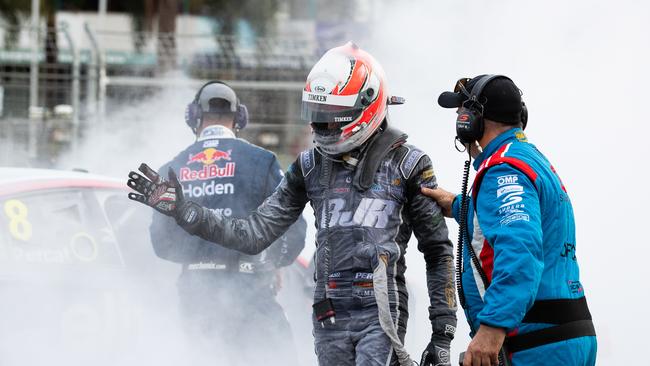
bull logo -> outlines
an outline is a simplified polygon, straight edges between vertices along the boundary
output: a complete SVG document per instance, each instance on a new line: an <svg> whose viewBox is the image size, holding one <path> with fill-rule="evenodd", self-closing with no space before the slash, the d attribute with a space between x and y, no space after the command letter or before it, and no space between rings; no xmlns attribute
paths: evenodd
<svg viewBox="0 0 650 366"><path fill-rule="evenodd" d="M190 155L186 164L195 163L201 163L204 165L208 165L212 164L217 161L222 160L231 160L231 151L233 150L224 151L213 148L208 148L194 155Z"/></svg>

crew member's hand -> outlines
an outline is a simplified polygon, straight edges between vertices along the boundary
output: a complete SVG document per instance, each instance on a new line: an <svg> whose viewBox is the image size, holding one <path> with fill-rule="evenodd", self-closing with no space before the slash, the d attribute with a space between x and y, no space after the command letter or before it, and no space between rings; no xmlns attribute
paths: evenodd
<svg viewBox="0 0 650 366"><path fill-rule="evenodd" d="M431 189L422 186L421 191L424 195L434 199L441 208L443 215L450 218L452 217L452 205L456 195L441 188Z"/></svg>
<svg viewBox="0 0 650 366"><path fill-rule="evenodd" d="M419 365L422 366L451 366L450 359L450 344L451 340L447 339L440 339L443 338L437 339L432 337L432 339L423 353Z"/></svg>
<svg viewBox="0 0 650 366"><path fill-rule="evenodd" d="M463 366L497 366L499 363L499 352L503 344L506 334L504 329L492 327L482 324L470 343L464 356Z"/></svg>
<svg viewBox="0 0 650 366"><path fill-rule="evenodd" d="M164 180L160 175L143 162L138 169L144 176L132 170L129 174L129 179L126 184L138 193L129 192L128 197L131 199L145 204L168 216L176 216L176 210L182 203L183 197L182 188L174 171L170 168L168 172L168 181Z"/></svg>

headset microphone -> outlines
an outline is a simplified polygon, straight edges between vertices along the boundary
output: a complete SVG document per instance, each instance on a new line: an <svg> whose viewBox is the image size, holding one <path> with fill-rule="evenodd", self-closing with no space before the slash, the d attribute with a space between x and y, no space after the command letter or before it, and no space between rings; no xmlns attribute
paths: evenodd
<svg viewBox="0 0 650 366"><path fill-rule="evenodd" d="M484 121L484 106L486 101L481 99L483 90L489 82L497 78L505 78L511 80L507 77L502 75L486 75L479 78L470 93L467 91L464 85L460 84L460 90L469 98L462 103L458 111L458 115L456 121L456 128L457 138L464 144L468 144L481 139L484 133L485 126ZM528 116L528 112L525 103L522 102L521 121L524 129L526 128Z"/></svg>

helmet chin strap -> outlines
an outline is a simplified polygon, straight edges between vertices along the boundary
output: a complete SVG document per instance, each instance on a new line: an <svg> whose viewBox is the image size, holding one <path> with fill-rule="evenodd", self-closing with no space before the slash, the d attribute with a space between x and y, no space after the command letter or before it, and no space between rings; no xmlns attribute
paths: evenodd
<svg viewBox="0 0 650 366"><path fill-rule="evenodd" d="M355 151L346 153L343 154L340 159L335 158L330 155L325 153L319 146L315 146L315 148L322 156L331 161L341 163L349 167L355 168L359 164L360 160L358 157L361 153L354 154Z"/></svg>
<svg viewBox="0 0 650 366"><path fill-rule="evenodd" d="M359 147L351 151L343 153L340 159L337 158L325 153L320 147L316 145L315 148L320 154L329 160L336 162L342 163L351 168L355 168L358 166L361 159L365 151L375 138L383 132L386 128L386 124L384 122L373 135L365 142ZM368 125L364 123L362 128L364 128Z"/></svg>
<svg viewBox="0 0 650 366"><path fill-rule="evenodd" d="M340 159L335 159L337 158L333 157L322 150L319 146L315 145L315 150L319 152L320 154L320 155L329 160L336 162L344 163L344 160Z"/></svg>
<svg viewBox="0 0 650 366"><path fill-rule="evenodd" d="M354 157L350 154L346 154L342 156L345 163L353 167L356 167L358 164L360 160Z"/></svg>

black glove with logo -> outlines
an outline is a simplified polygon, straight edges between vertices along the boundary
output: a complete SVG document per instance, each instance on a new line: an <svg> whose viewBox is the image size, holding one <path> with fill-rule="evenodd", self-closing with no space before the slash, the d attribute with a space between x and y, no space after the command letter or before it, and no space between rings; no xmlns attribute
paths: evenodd
<svg viewBox="0 0 650 366"><path fill-rule="evenodd" d="M168 172L168 181L163 179L160 175L143 162L138 169L143 175L133 171L129 172L129 179L126 184L138 193L129 193L128 198L145 204L168 216L174 217L179 225L189 232L192 233L202 218L203 211L202 207L195 203L190 201L185 201L182 192L182 187L174 171L170 168Z"/></svg>
<svg viewBox="0 0 650 366"><path fill-rule="evenodd" d="M433 335L430 342L424 351L419 366L451 366L450 357L450 346L451 340L446 337Z"/></svg>

